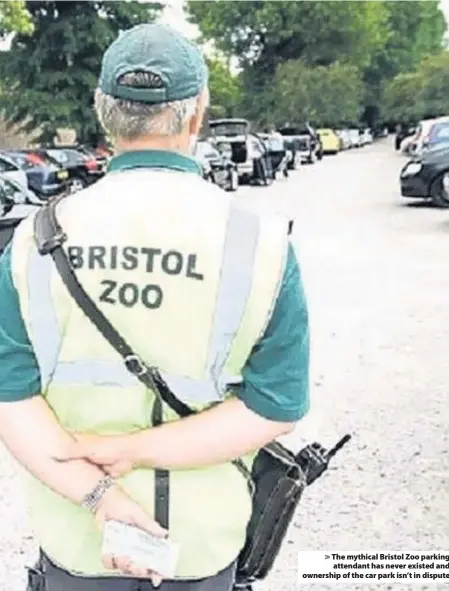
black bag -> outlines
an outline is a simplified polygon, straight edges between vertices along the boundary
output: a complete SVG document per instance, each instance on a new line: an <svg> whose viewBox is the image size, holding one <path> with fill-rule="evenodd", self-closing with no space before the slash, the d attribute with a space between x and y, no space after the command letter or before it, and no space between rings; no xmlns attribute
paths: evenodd
<svg viewBox="0 0 449 591"><path fill-rule="evenodd" d="M236 586L247 585L255 580L263 579L272 567L305 486L310 483L324 471L330 458L350 437L346 436L330 453L316 443L305 448L296 456L277 442L270 443L257 453L251 474L242 460L236 459L232 463L246 479L252 495L253 511L248 525L246 542L238 558ZM87 294L78 280L62 247L67 238L57 220L55 210L58 200L47 202L35 216L34 233L38 250L41 255L50 254L61 277L70 294L81 309L115 350L121 355L127 369L156 394L152 418L153 426L162 424L163 402L181 417L189 416L196 412L177 398L164 381L157 368L147 366L126 342ZM169 528L169 470L155 469L155 518L165 529Z"/></svg>

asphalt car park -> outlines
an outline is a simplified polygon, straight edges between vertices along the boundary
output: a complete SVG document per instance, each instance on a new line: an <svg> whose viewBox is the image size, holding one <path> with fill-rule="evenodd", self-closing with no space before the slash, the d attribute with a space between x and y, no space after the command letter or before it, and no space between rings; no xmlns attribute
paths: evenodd
<svg viewBox="0 0 449 591"><path fill-rule="evenodd" d="M449 219L446 211L432 207L414 207L400 197L398 178L405 159L394 152L392 136L363 149L345 151L335 158L325 158L317 166L307 166L266 189L242 187L237 194L251 208L276 211L294 220L292 239L300 259L303 279L308 298L312 340L311 357L311 411L284 441L295 450L314 439L329 447L346 432L354 436L323 480L307 490L274 570L261 591L325 591L340 587L321 581L297 585L296 568L298 550L340 551L345 548L389 550L448 547L447 510L447 476L449 469L447 418L447 360L449 313L447 298L449 291L448 261ZM350 590L371 591L372 586L354 580ZM395 581L394 590L410 591L411 586ZM447 591L447 583L432 583L432 589Z"/></svg>

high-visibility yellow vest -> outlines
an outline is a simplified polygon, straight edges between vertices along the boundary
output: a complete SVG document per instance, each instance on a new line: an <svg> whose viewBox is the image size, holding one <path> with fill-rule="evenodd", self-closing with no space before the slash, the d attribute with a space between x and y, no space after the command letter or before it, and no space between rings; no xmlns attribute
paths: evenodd
<svg viewBox="0 0 449 591"><path fill-rule="evenodd" d="M142 169L110 174L91 187L61 202L56 213L68 237L66 247L80 282L112 323L147 364L158 367L177 397L198 410L231 395L228 383L240 375L254 345L264 333L280 287L288 246L285 219L258 215L242 208L234 198L192 173ZM38 255L33 236L33 216L21 223L13 240L12 271L24 320L36 354L42 378L42 392L63 427L69 431L117 434L150 428L154 394L127 371L121 359L74 303L55 270L51 257ZM200 578L213 575L233 562L242 547L251 510L251 501L245 477L231 464L170 472L170 537L181 545L177 578ZM101 535L91 514L30 477L30 506L33 525L40 546L54 562L76 575L110 575L101 562ZM154 470L137 469L119 481L129 494L153 516L154 502ZM170 409L165 408L165 421L178 419ZM253 456L243 459L250 465Z"/></svg>

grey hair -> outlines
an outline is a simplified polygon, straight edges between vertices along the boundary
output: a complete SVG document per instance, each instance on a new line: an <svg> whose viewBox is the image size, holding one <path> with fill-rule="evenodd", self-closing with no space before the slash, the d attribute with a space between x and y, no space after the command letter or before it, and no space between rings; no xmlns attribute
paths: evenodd
<svg viewBox="0 0 449 591"><path fill-rule="evenodd" d="M118 99L104 93L101 89L97 88L95 95L95 109L99 120L106 133L112 138L120 138L131 140L144 136L157 135L167 136L179 134L189 119L197 113L200 103L201 94L188 99L162 103L156 105L126 100ZM128 86L154 88L155 84L154 75L146 72L136 72L123 75L119 82Z"/></svg>

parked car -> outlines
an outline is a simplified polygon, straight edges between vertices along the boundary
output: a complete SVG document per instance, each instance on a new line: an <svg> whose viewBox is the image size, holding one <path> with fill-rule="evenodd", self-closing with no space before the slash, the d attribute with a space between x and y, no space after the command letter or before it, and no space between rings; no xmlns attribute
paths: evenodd
<svg viewBox="0 0 449 591"><path fill-rule="evenodd" d="M373 144L373 135L370 128L366 128L362 130L361 135L362 146Z"/></svg>
<svg viewBox="0 0 449 591"><path fill-rule="evenodd" d="M350 128L348 131L352 149L353 148L358 148L362 146L361 139L360 130L357 128Z"/></svg>
<svg viewBox="0 0 449 591"><path fill-rule="evenodd" d="M14 230L20 222L38 207L38 202L34 203L37 197L21 184L10 178L5 175L0 175L0 255L12 237Z"/></svg>
<svg viewBox="0 0 449 591"><path fill-rule="evenodd" d="M213 182L228 191L236 191L239 185L237 167L231 158L232 154L232 149L229 144L227 150L224 144L218 149L212 142L205 140L197 142L194 155L200 164L203 170L203 177L207 180Z"/></svg>
<svg viewBox="0 0 449 591"><path fill-rule="evenodd" d="M38 198L45 200L53 196L60 194L68 188L69 172L63 168L54 160L50 157L32 150L8 151L8 156L25 172L28 180L28 186Z"/></svg>
<svg viewBox="0 0 449 591"><path fill-rule="evenodd" d="M326 128L324 129L318 129L317 132L320 138L322 146L323 154L337 154L340 150L340 139L336 132L332 129Z"/></svg>
<svg viewBox="0 0 449 591"><path fill-rule="evenodd" d="M256 135L250 132L250 125L248 121L244 119L217 119L209 122L209 127L214 141L217 146L223 142L230 143L232 151L232 161L236 164L239 178L239 182L260 182L265 185L270 184L272 180L271 165L267 152L263 143Z"/></svg>
<svg viewBox="0 0 449 591"><path fill-rule="evenodd" d="M449 207L449 142L437 146L420 155L416 155L404 165L400 174L400 185L402 197L409 198L431 200L438 206Z"/></svg>
<svg viewBox="0 0 449 591"><path fill-rule="evenodd" d="M312 164L322 159L323 154L321 141L315 129L308 124L296 125L288 124L279 129L280 134L289 139L290 141L295 140L295 144L302 163L308 163Z"/></svg>
<svg viewBox="0 0 449 591"><path fill-rule="evenodd" d="M13 180L17 182L21 185L27 188L28 186L28 180L27 176L25 172L11 157L4 153L0 153L0 174L5 177Z"/></svg>
<svg viewBox="0 0 449 591"><path fill-rule="evenodd" d="M341 149L344 150L351 149L352 147L351 138L350 140L349 130L345 129L342 129L337 131L337 133L340 139Z"/></svg>
<svg viewBox="0 0 449 591"><path fill-rule="evenodd" d="M449 117L439 117L432 122L429 126L426 134L422 138L422 140L416 151L417 153L421 152L422 153L435 147L449 143Z"/></svg>
<svg viewBox="0 0 449 591"><path fill-rule="evenodd" d="M81 190L95 182L104 175L104 169L98 162L94 154L87 152L80 148L68 148L55 147L44 150L46 154L56 161L69 172L69 183L71 192L75 192Z"/></svg>
<svg viewBox="0 0 449 591"><path fill-rule="evenodd" d="M434 119L429 119L420 121L413 135L409 137L404 139L402 143L400 148L402 153L412 156L415 155L419 155L422 151L423 147L426 143L428 139L429 134L434 122L437 121Z"/></svg>
<svg viewBox="0 0 449 591"><path fill-rule="evenodd" d="M50 146L46 149L70 150L74 150L85 158L86 164L89 170L89 174L102 176L106 170L107 164L113 153L105 147L92 148L82 144L75 144L73 145L64 145Z"/></svg>

